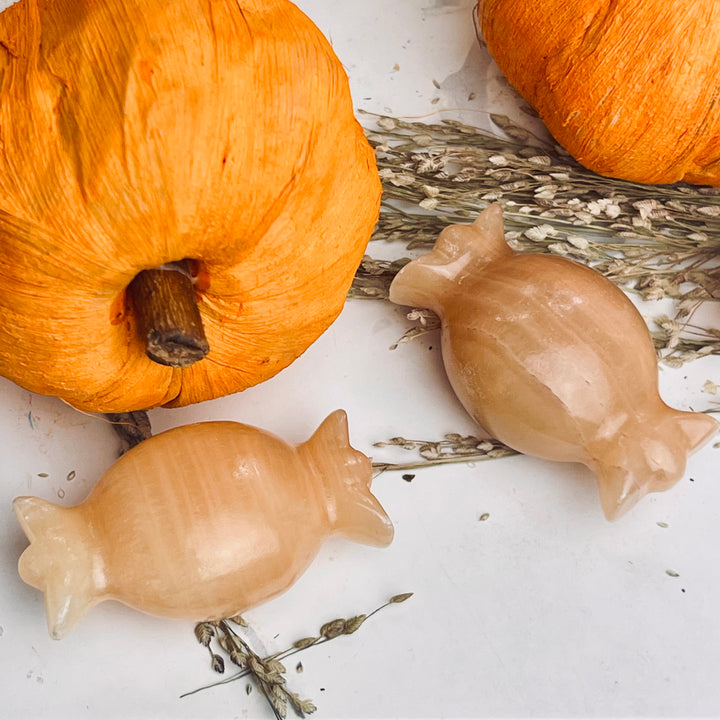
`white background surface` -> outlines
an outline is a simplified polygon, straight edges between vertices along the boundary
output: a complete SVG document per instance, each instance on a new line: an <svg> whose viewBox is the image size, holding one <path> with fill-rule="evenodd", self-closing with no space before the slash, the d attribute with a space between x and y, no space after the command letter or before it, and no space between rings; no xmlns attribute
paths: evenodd
<svg viewBox="0 0 720 720"><path fill-rule="evenodd" d="M647 497L627 517L611 525L602 516L593 477L583 468L520 457L418 471L410 484L396 472L378 476L373 489L394 521L397 536L391 548L379 551L336 539L327 543L308 572L288 593L246 614L254 630L258 650L276 651L317 630L324 621L369 611L394 594L413 590L415 597L372 618L355 634L302 653L302 675L289 662L288 683L302 696L315 700L320 718L623 716L720 715L720 609L718 452L715 440L691 459L685 479L668 493ZM189 623L152 618L110 602L94 608L70 636L58 643L47 636L41 594L19 580L15 563L27 543L10 509L13 496L31 493L69 504L81 501L119 450L113 431L101 418L78 413L56 399L39 397L0 379L0 718L221 718L272 717L258 691L246 696L244 680L180 700L178 695L216 679ZM329 412L341 406L348 411L352 444L379 461L398 457L371 444L398 435L419 439L440 439L445 432L478 432L447 387L435 335L389 350L408 325L402 309L384 302L350 301L336 324L296 363L269 382L238 395L179 410L152 411L154 431L200 419L232 419L264 427L295 443L306 439ZM515 105L474 37L470 0L333 0L302 0L298 3L326 33L349 72L356 105L362 109L437 120L443 108L482 124L485 111ZM660 375L663 397L678 408L706 409L717 399L701 391L706 379L720 383L720 359L709 358Z"/></svg>

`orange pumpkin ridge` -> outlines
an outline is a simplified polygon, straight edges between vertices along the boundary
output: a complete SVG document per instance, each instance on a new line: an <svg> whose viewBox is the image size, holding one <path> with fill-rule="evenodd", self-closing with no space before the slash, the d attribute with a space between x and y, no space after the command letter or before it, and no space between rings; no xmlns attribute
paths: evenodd
<svg viewBox="0 0 720 720"><path fill-rule="evenodd" d="M605 0L538 0L529 4L509 0L479 0L478 13L482 35L490 53L511 84L535 108L556 140L580 163L599 174L645 183L673 183L681 180L698 184L720 185L720 109L717 102L720 87L720 4L713 0L625 0L616 3Z"/></svg>
<svg viewBox="0 0 720 720"><path fill-rule="evenodd" d="M311 21L287 0L177 0L173 3L121 0L44 3L22 0L0 14L0 337L0 374L35 392L53 395L88 411L115 412L195 402L242 390L271 377L298 357L338 315L377 218L381 188L373 154L354 115L346 73L324 37ZM211 352L193 367L178 369L158 365L146 358L132 307L123 300L127 286L141 271L191 258L201 268L195 292Z"/></svg>

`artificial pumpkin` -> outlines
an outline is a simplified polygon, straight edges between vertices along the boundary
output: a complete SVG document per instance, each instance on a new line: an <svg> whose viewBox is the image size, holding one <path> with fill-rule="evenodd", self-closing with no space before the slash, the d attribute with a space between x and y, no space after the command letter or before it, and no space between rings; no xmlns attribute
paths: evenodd
<svg viewBox="0 0 720 720"><path fill-rule="evenodd" d="M526 3L514 0L478 0L479 25L488 50L507 79L536 110L554 137L581 164L603 175L647 183L671 183L682 180L699 184L720 185L720 110L716 102L720 86L720 4L715 0L538 0Z"/></svg>
<svg viewBox="0 0 720 720"><path fill-rule="evenodd" d="M346 74L325 38L305 15L287 0L21 0L0 15L0 373L33 392L55 395L84 410L112 412L191 403L242 390L272 376L300 355L337 317L379 212L380 185L372 152L354 115ZM205 357L184 368L164 365L147 358L140 320L143 292L132 297L127 288L146 271L164 273L191 285L209 347Z"/></svg>

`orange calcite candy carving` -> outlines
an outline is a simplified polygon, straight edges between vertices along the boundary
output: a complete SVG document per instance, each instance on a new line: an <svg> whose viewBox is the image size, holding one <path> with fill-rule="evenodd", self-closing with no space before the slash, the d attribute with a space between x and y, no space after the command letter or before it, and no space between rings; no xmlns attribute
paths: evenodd
<svg viewBox="0 0 720 720"><path fill-rule="evenodd" d="M31 544L20 557L19 572L25 582L44 591L49 632L55 639L64 636L93 604L112 598L151 614L195 620L229 617L286 590L310 564L325 537L335 533L369 545L384 546L391 542L394 528L370 488L372 473L370 459L350 446L345 411L331 413L309 441L295 447L262 430L234 422L207 422L175 428L148 439L121 457L103 476L83 504L65 508L35 497L15 498L14 510Z"/></svg>
<svg viewBox="0 0 720 720"><path fill-rule="evenodd" d="M440 235L432 251L406 265L391 284L390 299L399 304L431 308L441 318L443 359L452 387L468 412L491 434L518 451L546 459L583 463L596 473L603 510L608 519L616 519L648 492L666 490L683 476L687 454L705 442L717 430L717 422L705 414L676 411L659 398L656 355L649 331L639 312L622 291L597 272L569 259L550 255L514 253L505 242L501 207L491 204L472 225L450 225Z"/></svg>

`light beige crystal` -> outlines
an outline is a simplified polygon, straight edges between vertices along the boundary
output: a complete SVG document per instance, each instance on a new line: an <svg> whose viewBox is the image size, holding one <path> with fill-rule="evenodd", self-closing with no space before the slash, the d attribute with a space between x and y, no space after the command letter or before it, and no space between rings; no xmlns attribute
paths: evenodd
<svg viewBox="0 0 720 720"><path fill-rule="evenodd" d="M372 474L370 459L350 446L345 411L331 413L309 441L295 447L262 430L233 422L207 422L175 428L148 439L121 457L103 476L83 504L65 508L36 497L15 498L14 510L31 544L20 557L19 572L24 581L44 592L48 627L53 638L65 635L94 603L113 598L148 613L191 620L218 619L241 612L287 589L310 564L325 537L335 533L369 545L384 546L393 540L392 524L370 489Z"/></svg>
<svg viewBox="0 0 720 720"><path fill-rule="evenodd" d="M443 361L453 389L469 413L492 435L520 452L552 460L584 463L597 474L602 507L609 520L620 516L648 492L667 490L684 475L687 454L700 446L717 430L717 422L705 414L673 410L659 397L657 359L650 333L641 315L624 293L599 273L565 257L513 252L505 241L501 208L496 203L485 210L472 225L451 225L441 233L432 251L404 266L391 285L390 300L400 304L433 309L441 318Z"/></svg>

